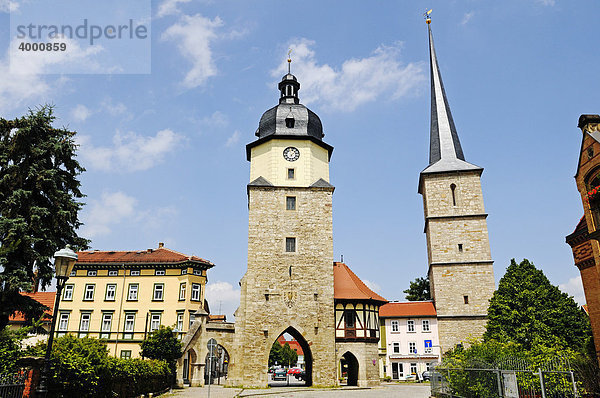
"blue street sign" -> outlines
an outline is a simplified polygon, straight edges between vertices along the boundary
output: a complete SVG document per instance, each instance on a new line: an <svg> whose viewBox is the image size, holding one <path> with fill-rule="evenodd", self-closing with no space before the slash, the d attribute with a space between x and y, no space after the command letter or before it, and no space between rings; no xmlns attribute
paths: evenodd
<svg viewBox="0 0 600 398"><path fill-rule="evenodd" d="M431 348L432 346L432 340L426 340L424 341L425 345L424 343L425 348Z"/></svg>

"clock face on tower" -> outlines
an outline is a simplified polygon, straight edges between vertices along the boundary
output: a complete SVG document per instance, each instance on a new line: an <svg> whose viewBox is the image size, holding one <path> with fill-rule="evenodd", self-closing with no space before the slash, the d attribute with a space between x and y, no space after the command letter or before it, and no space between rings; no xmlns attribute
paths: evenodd
<svg viewBox="0 0 600 398"><path fill-rule="evenodd" d="M293 147L287 147L283 152L283 158L290 162L295 161L299 158L300 154L299 150L297 148Z"/></svg>

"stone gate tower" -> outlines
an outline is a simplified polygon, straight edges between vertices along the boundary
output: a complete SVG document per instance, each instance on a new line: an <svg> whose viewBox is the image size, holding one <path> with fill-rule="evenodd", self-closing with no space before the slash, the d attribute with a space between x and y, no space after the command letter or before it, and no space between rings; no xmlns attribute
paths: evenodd
<svg viewBox="0 0 600 398"><path fill-rule="evenodd" d="M437 311L440 344L443 352L471 336L480 338L485 330L487 310L494 289L493 264L491 257L485 212L480 179L483 169L466 161L461 146L447 100L439 69L430 25L428 20L431 84L431 121L429 166L420 173L419 192L423 197L429 268L428 272L432 295Z"/></svg>
<svg viewBox="0 0 600 398"><path fill-rule="evenodd" d="M250 162L250 182L247 186L249 213L248 252L247 272L242 279L240 307L236 311L236 353L232 357L228 382L233 385L262 386L267 385L268 356L273 343L282 332L290 333L301 345L304 352L308 385L336 385L336 368L334 306L332 214L332 197L334 188L329 182L329 161L334 148L323 141L323 130L319 117L299 102L298 93L300 86L295 76L288 72L279 84L280 95L279 104L263 113L256 133L257 139L246 146L247 158Z"/></svg>

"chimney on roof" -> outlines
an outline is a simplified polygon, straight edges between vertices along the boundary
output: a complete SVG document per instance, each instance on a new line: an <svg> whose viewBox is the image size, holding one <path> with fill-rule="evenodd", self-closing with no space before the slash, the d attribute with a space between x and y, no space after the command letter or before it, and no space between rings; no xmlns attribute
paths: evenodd
<svg viewBox="0 0 600 398"><path fill-rule="evenodd" d="M160 242L159 241L158 246L159 249L164 247L164 242Z"/></svg>
<svg viewBox="0 0 600 398"><path fill-rule="evenodd" d="M152 250L154 249L151 248L147 249L148 254L149 253L152 253L154 251Z"/></svg>

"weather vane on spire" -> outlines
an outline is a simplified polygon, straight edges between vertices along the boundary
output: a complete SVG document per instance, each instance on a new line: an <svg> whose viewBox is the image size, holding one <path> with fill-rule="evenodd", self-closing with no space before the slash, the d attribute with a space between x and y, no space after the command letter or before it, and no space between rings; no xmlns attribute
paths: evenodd
<svg viewBox="0 0 600 398"><path fill-rule="evenodd" d="M430 15L432 11L432 9L430 9L423 14L425 18L427 24L429 24L431 23L431 19Z"/></svg>
<svg viewBox="0 0 600 398"><path fill-rule="evenodd" d="M291 74L291 64L292 60L291 57L292 49L290 48L288 52L288 60L287 58L288 66L288 74Z"/></svg>

